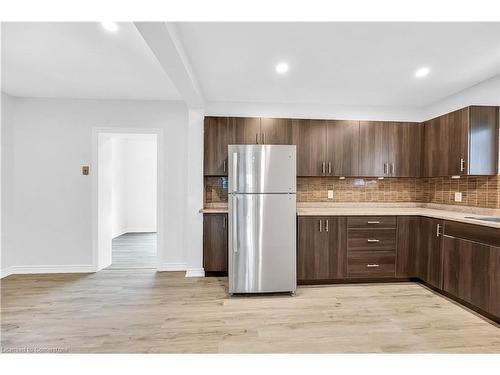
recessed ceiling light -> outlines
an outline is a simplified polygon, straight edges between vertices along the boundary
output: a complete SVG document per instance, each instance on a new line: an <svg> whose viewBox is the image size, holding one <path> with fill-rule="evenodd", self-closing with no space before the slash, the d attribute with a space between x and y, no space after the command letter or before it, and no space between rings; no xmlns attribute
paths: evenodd
<svg viewBox="0 0 500 375"><path fill-rule="evenodd" d="M289 67L288 68L288 64L284 62L280 62L282 63L277 64L275 70L276 68L276 72L280 74L283 74L287 72Z"/></svg>
<svg viewBox="0 0 500 375"><path fill-rule="evenodd" d="M430 73L430 68L428 67L422 67L416 70L415 75L417 78L422 78L426 76Z"/></svg>
<svg viewBox="0 0 500 375"><path fill-rule="evenodd" d="M114 32L118 31L118 26L116 22L101 22L101 26L106 30L110 32Z"/></svg>

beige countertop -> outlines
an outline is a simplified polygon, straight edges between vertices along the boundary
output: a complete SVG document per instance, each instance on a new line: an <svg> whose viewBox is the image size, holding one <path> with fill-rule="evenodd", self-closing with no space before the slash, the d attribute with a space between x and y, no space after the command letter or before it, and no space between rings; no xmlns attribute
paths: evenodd
<svg viewBox="0 0 500 375"><path fill-rule="evenodd" d="M300 216L400 216L422 216L455 221L498 228L500 229L500 222L491 222L468 218L472 217L500 216L500 210L493 209L459 206L430 204L408 203L351 203L297 203L297 215ZM199 211L203 213L227 213L227 204L211 204Z"/></svg>

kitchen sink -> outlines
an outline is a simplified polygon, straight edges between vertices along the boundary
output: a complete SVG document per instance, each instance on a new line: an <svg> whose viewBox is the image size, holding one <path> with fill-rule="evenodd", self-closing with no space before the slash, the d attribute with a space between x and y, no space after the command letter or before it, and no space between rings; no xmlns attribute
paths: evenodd
<svg viewBox="0 0 500 375"><path fill-rule="evenodd" d="M491 217L493 216L482 217L478 217L466 216L465 218L478 220L492 222L499 222L500 224L500 218L499 216Z"/></svg>

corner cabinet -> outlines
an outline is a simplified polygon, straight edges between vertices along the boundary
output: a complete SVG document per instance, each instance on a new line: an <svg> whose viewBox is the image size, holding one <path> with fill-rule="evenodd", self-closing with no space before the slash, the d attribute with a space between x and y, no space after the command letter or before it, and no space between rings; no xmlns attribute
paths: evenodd
<svg viewBox="0 0 500 375"><path fill-rule="evenodd" d="M228 256L228 245L227 241L228 235L227 222L227 214L223 213L205 213L203 216L203 266L206 273L214 273L227 274L228 266L227 260Z"/></svg>
<svg viewBox="0 0 500 375"><path fill-rule="evenodd" d="M424 123L424 176L431 177L461 175L494 175L498 173L499 112L499 107L493 106L470 106L432 119Z"/></svg>

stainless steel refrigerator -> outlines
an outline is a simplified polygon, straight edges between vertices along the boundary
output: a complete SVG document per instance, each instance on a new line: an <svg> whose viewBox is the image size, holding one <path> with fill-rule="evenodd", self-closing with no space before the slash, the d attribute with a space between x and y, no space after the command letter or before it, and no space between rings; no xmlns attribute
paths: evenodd
<svg viewBox="0 0 500 375"><path fill-rule="evenodd" d="M293 294L296 289L296 153L295 146L285 145L228 145L228 152L228 217L229 229L228 234L229 294L240 293L289 292Z"/></svg>

